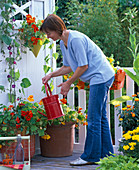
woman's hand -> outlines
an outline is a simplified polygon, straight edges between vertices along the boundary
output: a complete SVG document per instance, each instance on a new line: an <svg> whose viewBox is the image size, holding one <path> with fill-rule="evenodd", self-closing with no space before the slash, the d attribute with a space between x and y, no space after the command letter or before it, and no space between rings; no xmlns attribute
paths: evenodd
<svg viewBox="0 0 139 170"><path fill-rule="evenodd" d="M42 78L42 83L45 84L49 81L47 80L50 80L52 76L51 73Z"/></svg>
<svg viewBox="0 0 139 170"><path fill-rule="evenodd" d="M70 89L70 87L71 85L66 82L63 83L61 83L61 84L57 86L60 87L61 87L61 92L59 92L63 95L65 96L63 97L66 97Z"/></svg>

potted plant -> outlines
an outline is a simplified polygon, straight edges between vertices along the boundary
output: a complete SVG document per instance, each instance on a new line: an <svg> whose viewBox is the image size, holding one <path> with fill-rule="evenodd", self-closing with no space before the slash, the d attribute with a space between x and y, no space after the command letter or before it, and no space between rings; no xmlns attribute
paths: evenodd
<svg viewBox="0 0 139 170"><path fill-rule="evenodd" d="M139 118L139 93L138 95L134 94L133 96L132 94L132 102L133 106L129 105L127 105L123 108L121 109L119 108L120 104L114 106L116 107L118 111L119 121L119 127L120 125L123 129L123 132L126 133L130 130L132 130L139 126L139 120L138 122Z"/></svg>
<svg viewBox="0 0 139 170"><path fill-rule="evenodd" d="M46 132L47 134L41 137L40 138L40 142L41 154L42 156L51 157L59 157L68 156L72 155L73 150L74 136L74 127L78 127L78 123L80 123L87 126L86 117L85 115L81 113L81 108L78 108L78 110L74 110L69 107L66 103L67 102L66 99L62 99L61 102L64 114L64 116L51 120L50 119L47 123Z"/></svg>
<svg viewBox="0 0 139 170"><path fill-rule="evenodd" d="M123 134L123 138L121 139L120 144L119 151L123 152L124 155L131 156L137 159L139 159L139 151L138 153L139 149L139 125L138 127L132 130L132 131L130 130L126 133Z"/></svg>
<svg viewBox="0 0 139 170"><path fill-rule="evenodd" d="M31 16L29 13L27 16L26 14L26 20L23 21L22 26L18 29L19 33L19 38L24 41L21 41L21 43L22 45L29 48L29 50L31 50L35 56L36 58L42 45L48 44L49 43L49 39L47 39L44 33L40 32L40 26L42 25L43 21L44 20L38 20L36 23L36 18Z"/></svg>
<svg viewBox="0 0 139 170"><path fill-rule="evenodd" d="M45 125L45 121L43 121L43 125L42 124L41 119L47 119L38 117L41 115L38 112L39 109L42 112L44 112L44 109L37 103L32 103L34 100L32 95L28 97L28 101L23 100L21 99L17 99L19 100L17 106L9 105L8 107L2 104L0 106L0 120L1 124L0 131L0 136L3 137L12 136L16 136L17 134L26 135L30 135L31 137L31 142L30 146L31 150L31 156L32 158L35 152L35 134L38 134L44 136L46 128L42 126L46 126ZM0 144L2 148L1 147L1 152L4 153L9 152L14 153L14 152L16 145L17 144L12 144L12 149L10 143L8 144L3 141L1 141ZM22 142L24 149L25 155L24 153L25 159L25 160L28 159L28 143L26 140L22 141Z"/></svg>

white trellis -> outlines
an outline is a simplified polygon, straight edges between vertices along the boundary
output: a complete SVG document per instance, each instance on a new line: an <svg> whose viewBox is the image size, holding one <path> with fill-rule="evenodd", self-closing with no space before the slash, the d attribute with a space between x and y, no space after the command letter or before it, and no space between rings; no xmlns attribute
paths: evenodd
<svg viewBox="0 0 139 170"><path fill-rule="evenodd" d="M36 102L41 100L44 96L45 95L41 90L43 84L42 83L42 77L44 77L43 65L45 64L44 59L48 54L49 54L51 58L49 64L54 70L56 66L56 63L53 57L52 58L52 53L56 51L56 47L54 42L54 46L52 50L49 49L47 44L45 51L42 47L37 58L35 58L32 52L27 48L23 49L28 53L24 54L20 54L22 55L22 59L17 65L18 70L19 68L20 74L20 79L17 83L17 87L21 83L20 80L25 77L27 77L30 81L32 85L29 88L25 89L25 97L26 99L29 95L33 95ZM24 10L28 8L29 8L29 14L36 18L36 20L39 19L41 20L46 18L48 14L49 14L54 12L55 8L55 0L31 0L25 4L20 6L20 7L13 3L13 7L16 11L9 17L12 17L20 13L23 15L21 16L26 16L27 14L28 13ZM0 85L4 85L7 89L9 84L8 85L7 74L9 73L4 72L5 68L7 67L5 61L2 57L2 55L0 55L0 60L2 60L2 62L0 62ZM0 93L0 103L2 103L6 105L8 104L8 94L6 93ZM39 148L39 138L36 137L36 150L40 149ZM16 20L16 25L18 26L14 29L18 29L22 20ZM5 52L6 50L7 46L3 46ZM8 52L7 50L7 54L8 56Z"/></svg>

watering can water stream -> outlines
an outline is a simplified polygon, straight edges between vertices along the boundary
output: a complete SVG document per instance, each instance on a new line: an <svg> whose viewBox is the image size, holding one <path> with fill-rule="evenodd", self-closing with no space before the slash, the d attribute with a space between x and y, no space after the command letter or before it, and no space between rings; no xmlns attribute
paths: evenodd
<svg viewBox="0 0 139 170"><path fill-rule="evenodd" d="M58 94L54 95L53 96L49 85L48 83L46 84L45 85L45 86L47 97L46 97L42 99L46 113L46 114L43 113L39 111L37 112L47 117L49 121L50 120L63 116L64 116L62 108L59 102L59 99ZM47 89L48 86L48 91ZM48 92L49 90L49 94Z"/></svg>

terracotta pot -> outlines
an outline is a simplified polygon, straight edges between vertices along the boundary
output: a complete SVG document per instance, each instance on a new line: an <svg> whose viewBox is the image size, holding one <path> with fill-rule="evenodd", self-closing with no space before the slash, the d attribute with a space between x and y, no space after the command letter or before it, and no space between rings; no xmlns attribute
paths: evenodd
<svg viewBox="0 0 139 170"><path fill-rule="evenodd" d="M6 154L10 154L14 155L15 150L17 142L13 141L10 142L6 144L8 145L2 147L1 149L1 153L4 154L5 153ZM35 135L31 135L30 138L30 157L32 158L34 156L35 152ZM24 159L25 161L29 159L28 154L28 140L22 140L22 144L24 149Z"/></svg>
<svg viewBox="0 0 139 170"><path fill-rule="evenodd" d="M51 138L48 140L42 139L40 136L40 141L41 155L47 157L58 157L71 156L73 152L74 136L74 130L75 124L73 122L69 122L64 125L52 125L47 127L47 134L49 134Z"/></svg>
<svg viewBox="0 0 139 170"><path fill-rule="evenodd" d="M111 88L109 89L112 90L118 90L124 87L125 76L125 72L124 71L120 69L120 71L119 69L116 75L115 73L115 79Z"/></svg>

